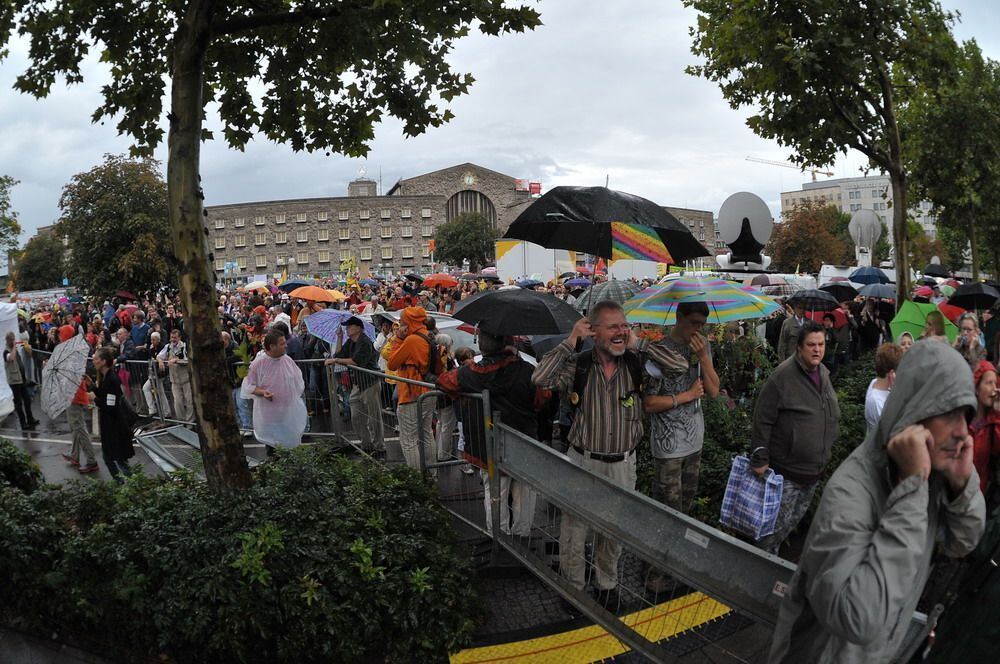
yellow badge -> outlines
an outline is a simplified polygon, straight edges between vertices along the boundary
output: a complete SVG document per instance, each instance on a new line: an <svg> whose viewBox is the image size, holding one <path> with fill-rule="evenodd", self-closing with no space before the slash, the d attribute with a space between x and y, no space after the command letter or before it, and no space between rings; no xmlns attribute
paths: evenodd
<svg viewBox="0 0 1000 664"><path fill-rule="evenodd" d="M569 397L570 402L572 406L577 406L580 401L580 397L578 393L572 392Z"/></svg>

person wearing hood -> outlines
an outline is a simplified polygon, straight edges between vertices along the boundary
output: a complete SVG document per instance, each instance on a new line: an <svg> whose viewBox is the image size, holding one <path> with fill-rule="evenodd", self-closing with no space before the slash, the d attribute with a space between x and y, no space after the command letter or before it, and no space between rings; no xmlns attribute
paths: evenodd
<svg viewBox="0 0 1000 664"><path fill-rule="evenodd" d="M400 329L396 332L399 339L387 361L387 368L399 377L415 381L423 381L425 376L431 369L432 346L426 324L427 311L420 307L408 307L402 310ZM422 436L425 463L433 461L434 448L432 428L433 404L427 403L418 419L417 399L430 388L399 381L397 414L399 423L399 442L407 464L414 468L420 468L420 453L418 447Z"/></svg>
<svg viewBox="0 0 1000 664"><path fill-rule="evenodd" d="M972 372L960 354L945 344L920 340L901 360L895 381L878 424L835 472L826 486L808 534L800 563L785 593L775 629L770 656L770 662L891 662L902 642L927 579L937 536L943 534L943 553L957 558L973 551L984 529L985 506L973 460L973 441L966 424L977 408Z"/></svg>

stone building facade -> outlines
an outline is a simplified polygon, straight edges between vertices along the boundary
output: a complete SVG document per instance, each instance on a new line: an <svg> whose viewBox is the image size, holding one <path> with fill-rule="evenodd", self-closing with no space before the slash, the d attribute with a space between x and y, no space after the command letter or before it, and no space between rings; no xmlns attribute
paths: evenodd
<svg viewBox="0 0 1000 664"><path fill-rule="evenodd" d="M430 243L437 227L461 213L475 211L484 213L502 232L513 219L512 210L530 195L517 189L515 178L469 163L398 181L385 195L378 195L376 182L363 176L348 184L348 196L338 197L253 202L206 207L209 245L217 272L222 279L243 281L256 275L287 274L317 277L338 275L341 262L355 257L361 270L375 273L424 271L431 268Z"/></svg>
<svg viewBox="0 0 1000 664"><path fill-rule="evenodd" d="M287 274L308 277L328 277L340 274L340 264L353 257L362 272L382 274L414 271L425 272L431 268L430 243L438 226L465 212L479 212L492 221L501 234L533 199L515 178L469 162L398 181L383 195L378 194L378 182L363 176L349 183L346 196L254 202L206 206L209 246L219 278L229 282L243 282L259 275ZM715 248L712 212L667 207L711 252Z"/></svg>

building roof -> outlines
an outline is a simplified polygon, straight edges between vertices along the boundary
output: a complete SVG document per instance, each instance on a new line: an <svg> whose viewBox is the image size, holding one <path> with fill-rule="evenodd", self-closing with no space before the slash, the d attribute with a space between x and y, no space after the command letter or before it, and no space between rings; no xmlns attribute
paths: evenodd
<svg viewBox="0 0 1000 664"><path fill-rule="evenodd" d="M400 178L384 195L391 196L404 184L420 178L436 175L451 170L474 168L481 170L512 181L516 180L515 177L469 162L450 166L425 173L408 178Z"/></svg>

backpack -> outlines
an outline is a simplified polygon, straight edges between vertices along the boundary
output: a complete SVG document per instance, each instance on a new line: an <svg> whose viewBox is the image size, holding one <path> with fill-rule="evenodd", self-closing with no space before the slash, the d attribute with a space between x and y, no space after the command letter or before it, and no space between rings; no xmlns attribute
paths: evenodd
<svg viewBox="0 0 1000 664"><path fill-rule="evenodd" d="M429 344L429 361L428 370L422 375L421 380L430 383L436 383L439 376L445 372L445 368L437 343L428 336L422 333L415 333Z"/></svg>
<svg viewBox="0 0 1000 664"><path fill-rule="evenodd" d="M576 354L576 368L569 398L570 406L568 414L568 418L571 424L579 407L590 375L590 370L593 365L593 351L588 351ZM638 353L631 351L627 351L623 356L626 368L632 379L632 389L630 394L641 394L642 378L642 359Z"/></svg>

